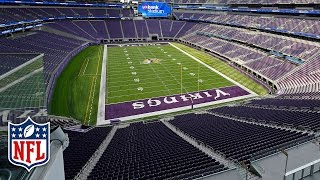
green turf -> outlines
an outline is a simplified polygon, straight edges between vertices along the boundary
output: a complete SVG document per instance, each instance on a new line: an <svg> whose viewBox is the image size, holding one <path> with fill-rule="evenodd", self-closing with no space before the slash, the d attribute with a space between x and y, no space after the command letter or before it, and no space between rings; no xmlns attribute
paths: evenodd
<svg viewBox="0 0 320 180"><path fill-rule="evenodd" d="M230 86L234 84L191 58L172 46L168 45L161 45L157 46L125 46L121 47L117 46L108 47L107 70L107 84L106 101L108 104L169 95L192 92ZM91 46L81 52L72 59L57 80L49 108L49 113L54 115L70 117L79 120L84 124L95 124L97 115L100 81L103 46ZM246 76L234 69L224 62L213 57L205 53L177 43L173 44L209 65L260 95L268 93L264 88ZM159 63L143 64L144 60L154 58L161 61ZM181 78L182 80L182 90L181 87ZM201 82L197 83L200 78Z"/></svg>
<svg viewBox="0 0 320 180"><path fill-rule="evenodd" d="M165 96L182 93L195 92L199 90L205 90L234 85L232 83L178 50L170 45L149 46L129 46L117 47L113 46L108 48L107 73L107 90L106 103L113 103ZM160 60L160 63L143 64L144 59L155 58ZM199 88L198 85L198 78L201 79L199 83ZM182 91L181 88L181 78L182 80Z"/></svg>
<svg viewBox="0 0 320 180"><path fill-rule="evenodd" d="M96 121L98 106L101 67L103 50L103 46L90 46L75 56L69 63L63 72L62 72L57 81L55 87L50 104L49 109L49 113L53 115L71 117L81 121L84 124L89 124L94 125Z"/></svg>
<svg viewBox="0 0 320 180"><path fill-rule="evenodd" d="M231 67L226 63L210 55L206 54L207 53L192 48L178 43L173 43L174 45L187 52L191 55L197 58L222 73L234 80L238 82L240 84L246 87L259 95L264 95L268 94L268 92L265 88L246 76L235 69Z"/></svg>

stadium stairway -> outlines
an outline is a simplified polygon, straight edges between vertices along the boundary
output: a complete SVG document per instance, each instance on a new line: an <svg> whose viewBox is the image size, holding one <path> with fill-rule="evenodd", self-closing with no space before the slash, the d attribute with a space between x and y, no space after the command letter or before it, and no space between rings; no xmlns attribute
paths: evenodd
<svg viewBox="0 0 320 180"><path fill-rule="evenodd" d="M214 112L208 112L208 114L212 114L212 115L228 119L245 123L257 125L262 126L274 128L285 130L288 130L292 131L305 133L314 134L314 132L311 132L306 130L302 130L295 127L289 126L284 126L277 124L273 124L262 121L255 121L252 119L246 119L239 117L232 116L232 117L225 114Z"/></svg>
<svg viewBox="0 0 320 180"><path fill-rule="evenodd" d="M203 144L203 143L197 141L180 130L173 125L167 120L161 119L163 120L159 120L163 123L171 130L178 135L183 139L197 148L208 155L209 156L218 161L230 169L234 169L235 168L235 164L231 161L223 157L223 155L217 152L216 152Z"/></svg>
<svg viewBox="0 0 320 180"><path fill-rule="evenodd" d="M182 29L183 29L186 24L186 22L185 22L182 27L177 33L174 37L175 39L178 35L178 33L179 35Z"/></svg>
<svg viewBox="0 0 320 180"><path fill-rule="evenodd" d="M237 161L236 160L226 159L223 154L223 153L217 151L205 145L204 143L200 142L193 138L187 135L187 134L180 130L169 122L172 119L165 118L160 120L163 124L164 124L171 130L183 139L209 156L218 161L222 164L227 167L231 170L233 169L237 169L237 170L240 175L241 179L245 180L257 180L261 178L257 176L256 176L250 172L248 170L246 166L242 165Z"/></svg>
<svg viewBox="0 0 320 180"><path fill-rule="evenodd" d="M124 34L123 30L122 21L119 21L120 25L121 32L122 34L122 38L124 38Z"/></svg>
<svg viewBox="0 0 320 180"><path fill-rule="evenodd" d="M113 126L112 129L105 139L100 145L99 147L88 161L84 166L80 172L76 175L74 179L77 180L86 180L92 171L102 155L111 141L115 133L118 128L118 126Z"/></svg>
<svg viewBox="0 0 320 180"><path fill-rule="evenodd" d="M80 30L80 32L82 32L86 34L88 38L89 37L93 39L95 39L95 38L92 34L87 32L87 30L83 29L81 26L76 23L74 22L76 21L71 21L72 24Z"/></svg>

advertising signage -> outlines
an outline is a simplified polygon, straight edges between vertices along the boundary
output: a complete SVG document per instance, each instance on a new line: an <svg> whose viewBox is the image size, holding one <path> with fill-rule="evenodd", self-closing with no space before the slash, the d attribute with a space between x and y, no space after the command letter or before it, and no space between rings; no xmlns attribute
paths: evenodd
<svg viewBox="0 0 320 180"><path fill-rule="evenodd" d="M141 2L138 6L138 13L145 17L167 17L171 15L172 10L171 5L167 4L168 3L158 2Z"/></svg>

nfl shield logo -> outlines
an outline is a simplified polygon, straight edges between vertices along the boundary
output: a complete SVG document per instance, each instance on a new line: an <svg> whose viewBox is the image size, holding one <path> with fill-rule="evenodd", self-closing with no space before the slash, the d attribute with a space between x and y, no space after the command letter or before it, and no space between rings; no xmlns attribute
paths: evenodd
<svg viewBox="0 0 320 180"><path fill-rule="evenodd" d="M36 123L29 117L22 123L18 124L14 124L9 122L8 129L8 158L11 163L15 165L20 166L26 168L30 172L32 168L46 164L49 160L50 156L50 126L49 122L44 124L40 124Z"/></svg>

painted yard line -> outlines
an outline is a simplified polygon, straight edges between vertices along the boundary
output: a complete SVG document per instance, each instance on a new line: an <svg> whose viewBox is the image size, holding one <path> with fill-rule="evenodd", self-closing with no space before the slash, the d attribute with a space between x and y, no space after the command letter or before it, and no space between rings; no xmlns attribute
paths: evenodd
<svg viewBox="0 0 320 180"><path fill-rule="evenodd" d="M101 61L103 57L101 55L101 47L103 46L99 47L98 58L98 60L99 58L97 67L96 71L96 75L98 75L100 62Z"/></svg>
<svg viewBox="0 0 320 180"><path fill-rule="evenodd" d="M106 104L109 105L123 103L135 101L139 101L147 99L158 98L162 98L170 96L182 95L179 93L176 94L172 94L159 96L150 98L146 98L134 100L123 101L114 103L110 103ZM145 93L139 93L130 95L118 96L120 97L129 96L143 94L147 94ZM202 90L200 91L206 91L214 89L218 89L222 87L216 87L218 88L213 88ZM188 94L197 93L199 91L195 91L193 92L185 93ZM235 86L236 85L232 85L230 86L223 86L223 87L224 88L231 87ZM163 91L153 91L149 93L160 92L165 92ZM180 91L180 88L179 89Z"/></svg>
<svg viewBox="0 0 320 180"><path fill-rule="evenodd" d="M78 76L82 76L82 71L85 61L86 63L86 58L82 63L80 70L78 74Z"/></svg>
<svg viewBox="0 0 320 180"><path fill-rule="evenodd" d="M251 93L252 94L257 95L256 93L245 87L240 84L236 81L232 79L220 72L210 66L198 59L188 53L184 51L178 47L174 45L171 43L169 43L169 44L185 54L198 62L215 72L228 80L242 88L247 91Z"/></svg>
<svg viewBox="0 0 320 180"><path fill-rule="evenodd" d="M86 68L87 68L89 61L88 57L87 59L86 57L82 63L81 68L79 72L78 76L83 76L84 74L85 71L86 73Z"/></svg>
<svg viewBox="0 0 320 180"><path fill-rule="evenodd" d="M90 89L90 93L88 102L87 107L85 118L85 122L87 121L88 126L89 125L91 120L92 109L94 98L95 91L96 87L97 76L93 76L92 78L93 78L92 84ZM97 72L94 74L98 74L99 70L99 66L100 56L99 58L100 52L100 48L99 46L98 57L98 65L96 71ZM85 68L85 71L89 62L89 58L88 57L88 62ZM89 111L89 117L88 114L88 109ZM93 87L93 91L92 89Z"/></svg>
<svg viewBox="0 0 320 180"><path fill-rule="evenodd" d="M119 81L114 80L111 82L108 83L110 84L114 84L112 83L116 84L121 83L132 82L132 79L128 79L130 80L117 80ZM189 75L192 77L184 78L183 76L183 80L190 80L195 79L195 76L193 76ZM154 80L154 78L152 77L150 78L144 78L140 80L142 80L146 81L147 80ZM223 78L215 78L215 81L221 80L225 80L225 78L221 77ZM210 77L206 77L206 79L201 79L203 80L207 80L207 81L213 78L213 75L210 79ZM133 78L138 78L140 79L140 75L137 75ZM164 80L167 81L172 81L170 80ZM222 81L225 82L227 81Z"/></svg>
<svg viewBox="0 0 320 180"><path fill-rule="evenodd" d="M88 126L90 124L91 120L92 108L93 106L94 96L96 88L97 77L93 77L94 79L94 85L93 94L92 95L90 108L89 119Z"/></svg>
<svg viewBox="0 0 320 180"><path fill-rule="evenodd" d="M79 76L87 77L100 76L102 75L100 74L84 74L86 75L81 75Z"/></svg>
<svg viewBox="0 0 320 180"><path fill-rule="evenodd" d="M84 68L82 75L85 75L85 73L87 70L88 65L90 60L91 59L87 58L87 63L85 67Z"/></svg>
<svg viewBox="0 0 320 180"><path fill-rule="evenodd" d="M196 64L193 62L194 63L187 62L191 59L180 60L182 59L177 60L177 58L175 58L176 60L167 59L163 59L167 57L162 58L164 57L158 57L158 58L163 60L165 63L172 62L177 62L173 64L175 64L183 62L184 65L189 66L189 67L192 71L192 69L197 69L192 67L192 66ZM123 64L127 64L128 62L129 61L125 61L120 64L122 64L121 66L117 66L109 63L113 68L112 67L112 72L122 72L124 71L123 68L124 67ZM140 63L141 64L136 64L134 65L139 65L140 67L144 67L141 65L145 65ZM136 62L131 60L132 64L133 64ZM159 63L163 65L165 64L163 63Z"/></svg>
<svg viewBox="0 0 320 180"><path fill-rule="evenodd" d="M188 68L189 71L193 70L197 71L197 68L192 67L197 64L192 63L188 64L189 63L184 63L185 62L183 61L179 61L181 62L175 61L177 63L170 63L170 65L174 65L177 66L179 62L180 63L183 63L183 65ZM123 69L124 67L123 65L121 68L115 69L114 68L110 71L112 74L112 76L114 76L124 73L129 71ZM137 68L141 68L145 66L147 64L140 64L130 63L133 65L137 66ZM177 69L173 67L175 66L171 67L166 68L168 69L171 70L175 70ZM159 63L162 65L168 65L168 62L164 63ZM148 70L147 69L143 69L142 72L148 72ZM127 64L125 61L123 64ZM209 70L208 72L213 72ZM204 69L204 68L205 67L201 68Z"/></svg>
<svg viewBox="0 0 320 180"><path fill-rule="evenodd" d="M167 89L170 94L171 94L171 91L170 90L159 76L156 72L152 66L151 64L150 66L154 72L155 74L162 83ZM142 52L141 51L139 47L138 48L138 49L140 52L144 57L145 58L146 58Z"/></svg>
<svg viewBox="0 0 320 180"><path fill-rule="evenodd" d="M88 113L90 110L90 106L92 91L93 86L94 88L94 78L93 76L93 80L90 87L89 97L87 102L87 106L85 115L84 124L87 120L88 122Z"/></svg>
<svg viewBox="0 0 320 180"><path fill-rule="evenodd" d="M84 70L83 69L83 74L81 75L85 75L86 70L90 60L87 56L86 60L87 60Z"/></svg>
<svg viewBox="0 0 320 180"><path fill-rule="evenodd" d="M144 76L140 75L136 75L132 77L132 79L125 78L121 78L121 79L115 77L110 79L114 80L108 84L128 83L133 82L133 79L140 79L140 83L144 82L148 82L149 80L153 80L153 82L157 82L154 77L146 77L147 75ZM215 76L211 76L207 75L207 76L199 78L200 79L201 79L208 82L220 81L219 83L215 83L213 84L218 84L221 82L223 82L233 84L229 81L225 80L226 79L222 77L220 78L215 78ZM194 77L193 75L188 74L183 76L183 80L187 80L187 81L191 80L196 81L198 80L195 73ZM164 82L176 82L176 80L170 79L168 79L172 77L168 76L161 76L165 78ZM121 76L131 75L133 74L124 74ZM92 76L90 75L83 75L86 76ZM94 74L93 76L95 76ZM145 77L147 78L144 78Z"/></svg>
<svg viewBox="0 0 320 180"><path fill-rule="evenodd" d="M130 85L126 85L120 86L118 85L114 87L110 88L109 87L110 92L117 91L115 92L124 91L128 91L128 89L125 89L119 90L119 87L127 87L131 88L134 87L135 89L136 85L137 84L128 84ZM139 83L140 86L144 86L147 85L147 87L144 89L152 88L150 89L154 88L158 88L162 86L152 85L154 86L148 86L148 84L150 83ZM212 88L221 87L226 83L217 83L215 84L211 84L214 85ZM194 87L194 88L198 86L191 86L195 83L192 82L190 83L185 83L186 87ZM172 83L167 83L167 86L173 86L177 84L172 82L174 82L174 80L173 80L169 82L171 82ZM210 85L204 84L200 84L200 86L208 86ZM181 90L181 87L177 86L175 87L179 87ZM228 83L228 85L230 84L232 83ZM155 84L158 83L157 81Z"/></svg>
<svg viewBox="0 0 320 180"><path fill-rule="evenodd" d="M143 89L145 90L146 89L152 89L161 87L163 86L147 86L148 87ZM225 84L224 83L220 83L218 84L214 84L217 86L210 88L212 89L220 87L225 87L221 85ZM128 91L128 89L118 90L118 89L114 91L119 92L123 92L121 91L126 92ZM181 90L180 86L177 86L177 88L171 88L170 90L180 89ZM168 84L167 82L167 86L172 85L176 85L176 83L172 84ZM134 86L136 84L130 84L132 85L128 85L130 86ZM112 91L108 91L108 94L112 93ZM143 85L139 83L139 86L141 86ZM131 95L135 95L133 94L130 94L127 96ZM142 83L145 84L149 84L147 83ZM145 91L145 93L149 93L147 92ZM187 84L189 85L191 83ZM201 85L204 86L206 85ZM187 86L189 87L191 86L189 86ZM129 90L131 90L130 88Z"/></svg>
<svg viewBox="0 0 320 180"><path fill-rule="evenodd" d="M118 71L114 70L113 70L109 73L112 73L112 75L110 75L110 77L115 76L123 75L125 73L131 73L131 72L127 70L123 70L123 67L121 72L121 70ZM196 64L191 64L193 65L186 65L189 66L187 70L183 70L184 72L189 71L196 71L198 70L194 68L190 68L190 66L194 66ZM149 70L143 69L144 70L140 70L139 74L149 74L150 72ZM212 71L206 69L206 72L201 73L205 75L208 74L212 74ZM147 64L145 64L142 66L138 65L138 66L136 64L132 64L132 65L136 65L138 67L135 67L136 69L134 71L137 69L139 69L144 66ZM173 71L178 69L176 68L167 68L168 70L172 70ZM158 74L166 74L168 73L160 72ZM177 66L179 64L169 64L171 65ZM202 67L201 70L205 70L203 69L207 67ZM179 72L180 74L180 70L179 68ZM185 65L184 62L183 65ZM168 65L168 64L164 64L167 65Z"/></svg>
<svg viewBox="0 0 320 180"><path fill-rule="evenodd" d="M98 104L97 121L96 123L97 125L100 124L105 121L105 105L107 97L106 96L107 71L107 45L104 45L103 57L102 62L102 66L100 84L99 100Z"/></svg>
<svg viewBox="0 0 320 180"><path fill-rule="evenodd" d="M90 124L91 120L92 109L93 105L94 98L96 87L97 77L99 70L100 60L101 62L102 56L100 59L101 53L101 47L99 47L98 56L98 63L96 71L96 76L93 76L94 80L94 87L92 96L91 100L90 111L89 116L89 120L88 124Z"/></svg>
<svg viewBox="0 0 320 180"><path fill-rule="evenodd" d="M136 58L140 58L142 56L138 57L140 56L130 54L130 58L129 56L119 56L109 55L113 57L113 58L117 58L119 60L116 62L109 63L115 66L122 66L120 65L124 62L131 61L139 62L144 60L140 60ZM168 56L169 55L171 54L169 54L165 56L163 54L153 53L154 54L160 57L165 58L167 59L165 60L169 60L176 61L171 59L175 59L178 60L172 56L174 55ZM187 55L181 54L181 58L180 56L179 59L184 59L182 60L188 61L189 58L190 60L190 57L185 56ZM176 53L177 52L172 52L172 54ZM147 51L143 51L141 52L145 52ZM131 59L128 59L129 58Z"/></svg>

